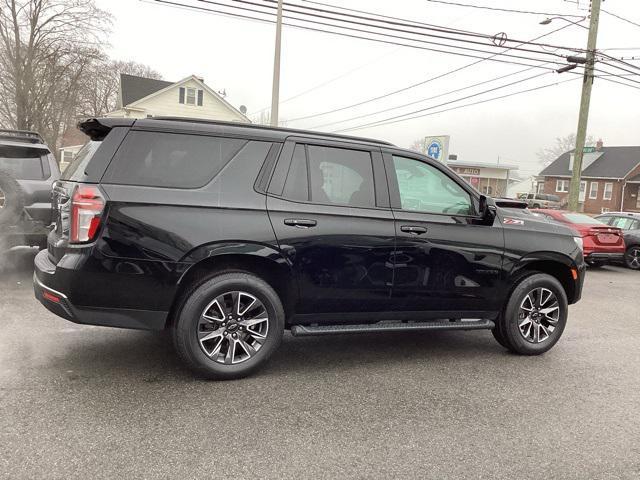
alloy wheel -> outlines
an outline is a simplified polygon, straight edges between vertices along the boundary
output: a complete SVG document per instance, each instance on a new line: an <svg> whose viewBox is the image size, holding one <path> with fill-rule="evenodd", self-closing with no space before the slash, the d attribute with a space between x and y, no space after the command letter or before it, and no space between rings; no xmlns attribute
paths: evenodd
<svg viewBox="0 0 640 480"><path fill-rule="evenodd" d="M625 256L627 266L632 269L640 269L640 247L632 247L626 252Z"/></svg>
<svg viewBox="0 0 640 480"><path fill-rule="evenodd" d="M253 357L262 347L266 341L269 325L269 319L266 308L261 301L251 294L241 291L229 291L218 296L206 306L199 319L197 333L199 345L203 352L215 362L228 365L241 363Z"/></svg>
<svg viewBox="0 0 640 480"><path fill-rule="evenodd" d="M525 296L520 305L518 317L518 324L519 330L524 339L531 343L541 343L547 341L552 335L558 324L560 312L560 308L558 300L556 296L550 289L539 287L532 290Z"/></svg>

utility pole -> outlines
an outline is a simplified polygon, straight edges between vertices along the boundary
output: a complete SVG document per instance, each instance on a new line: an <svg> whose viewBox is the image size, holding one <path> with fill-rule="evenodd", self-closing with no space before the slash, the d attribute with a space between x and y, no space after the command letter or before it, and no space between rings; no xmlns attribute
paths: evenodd
<svg viewBox="0 0 640 480"><path fill-rule="evenodd" d="M569 192L569 201L568 208L572 211L578 211L579 205L579 197L584 146L585 146L590 100L594 76L593 72L595 60L595 52L599 19L600 12L601 0L591 0L591 9L590 22L585 63L577 133L572 175Z"/></svg>
<svg viewBox="0 0 640 480"><path fill-rule="evenodd" d="M280 76L281 42L283 7L283 0L278 0L277 12L276 31L275 43L274 64L272 90L272 99L270 117L270 122L271 126L278 126L279 106L279 92Z"/></svg>

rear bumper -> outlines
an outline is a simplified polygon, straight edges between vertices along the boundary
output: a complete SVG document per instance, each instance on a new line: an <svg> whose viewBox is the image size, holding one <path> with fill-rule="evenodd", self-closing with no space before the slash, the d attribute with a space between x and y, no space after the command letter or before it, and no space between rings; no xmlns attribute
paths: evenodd
<svg viewBox="0 0 640 480"><path fill-rule="evenodd" d="M595 261L600 262L620 262L624 260L624 252L593 252L585 255L585 262L593 262Z"/></svg>
<svg viewBox="0 0 640 480"><path fill-rule="evenodd" d="M68 287L69 270L65 271L63 277L49 258L47 250L42 250L36 256L34 262L34 274L33 283L35 296L48 310L57 315L72 322L82 324L146 330L162 330L165 326L168 312L131 309L99 308L75 305L71 300L73 296Z"/></svg>

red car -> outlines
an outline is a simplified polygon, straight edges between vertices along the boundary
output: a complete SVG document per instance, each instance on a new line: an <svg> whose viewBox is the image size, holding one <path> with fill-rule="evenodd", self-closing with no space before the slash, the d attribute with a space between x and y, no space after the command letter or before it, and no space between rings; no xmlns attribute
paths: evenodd
<svg viewBox="0 0 640 480"><path fill-rule="evenodd" d="M571 228L579 234L583 241L583 255L586 262L590 265L595 267L603 265L613 261L618 262L624 260L625 245L621 229L607 225L600 221L587 215L568 211L547 209L531 209L531 212L544 216L549 219L565 224Z"/></svg>

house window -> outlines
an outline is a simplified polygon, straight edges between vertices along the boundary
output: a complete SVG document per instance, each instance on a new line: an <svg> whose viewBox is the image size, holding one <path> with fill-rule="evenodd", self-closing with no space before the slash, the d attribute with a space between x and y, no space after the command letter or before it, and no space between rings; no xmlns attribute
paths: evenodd
<svg viewBox="0 0 640 480"><path fill-rule="evenodd" d="M609 208L605 207L604 206L601 210L601 213L607 213L611 210Z"/></svg>
<svg viewBox="0 0 640 480"><path fill-rule="evenodd" d="M62 162L69 163L71 163L73 159L74 155L73 152L65 150L63 150L62 153Z"/></svg>
<svg viewBox="0 0 640 480"><path fill-rule="evenodd" d="M591 182L590 184L589 199L597 199L598 193L598 182Z"/></svg>
<svg viewBox="0 0 640 480"><path fill-rule="evenodd" d="M557 180L556 185L556 192L558 192L565 193L569 191L569 180Z"/></svg>
<svg viewBox="0 0 640 480"><path fill-rule="evenodd" d="M545 183L543 182L538 182L537 186L536 193L543 193L544 191Z"/></svg>
<svg viewBox="0 0 640 480"><path fill-rule="evenodd" d="M187 88L186 91L186 104L191 105L195 105L196 103L196 89L194 88Z"/></svg>
<svg viewBox="0 0 640 480"><path fill-rule="evenodd" d="M606 183L604 184L604 188L603 199L606 200L612 200L613 183Z"/></svg>
<svg viewBox="0 0 640 480"><path fill-rule="evenodd" d="M482 193L486 195L493 195L493 190L491 186L487 185L482 187Z"/></svg>

